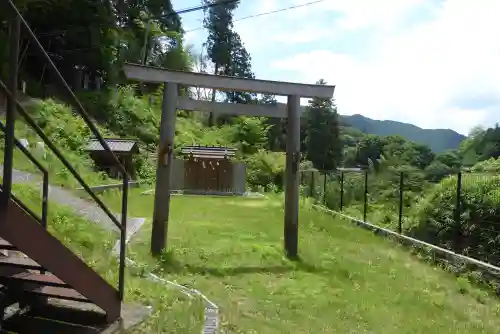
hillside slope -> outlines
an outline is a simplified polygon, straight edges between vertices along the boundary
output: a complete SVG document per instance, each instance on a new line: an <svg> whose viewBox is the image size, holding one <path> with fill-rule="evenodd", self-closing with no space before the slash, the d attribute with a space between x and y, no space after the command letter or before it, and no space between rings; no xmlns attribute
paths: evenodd
<svg viewBox="0 0 500 334"><path fill-rule="evenodd" d="M461 141L466 138L466 137L450 129L423 129L412 124L411 124L388 120L381 121L368 118L358 114L350 116L341 116L341 121L346 124L358 129L363 132L380 136L399 135L409 140L425 144L431 148L436 153L451 149L457 149Z"/></svg>

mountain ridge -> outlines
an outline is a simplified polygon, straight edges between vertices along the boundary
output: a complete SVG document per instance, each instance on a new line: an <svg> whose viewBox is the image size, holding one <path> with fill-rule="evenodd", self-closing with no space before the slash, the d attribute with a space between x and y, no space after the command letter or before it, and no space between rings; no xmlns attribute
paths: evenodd
<svg viewBox="0 0 500 334"><path fill-rule="evenodd" d="M424 129L410 123L406 123L392 120L375 120L364 116L360 114L353 115L339 115L341 122L368 134L372 134L380 136L399 135L409 140L427 145L436 153L451 149L457 149L461 141L467 137L451 129Z"/></svg>

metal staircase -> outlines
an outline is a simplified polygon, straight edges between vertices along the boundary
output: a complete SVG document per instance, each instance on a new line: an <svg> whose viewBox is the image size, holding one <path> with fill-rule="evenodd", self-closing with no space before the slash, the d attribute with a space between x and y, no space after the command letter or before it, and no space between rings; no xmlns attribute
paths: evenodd
<svg viewBox="0 0 500 334"><path fill-rule="evenodd" d="M0 256L0 309L4 314L0 318L0 332L31 333L50 332L93 333L112 332L120 329L121 317L121 310L124 294L125 246L127 219L128 176L126 170L109 148L93 122L75 96L11 0L6 0L6 4L11 13L9 78L8 87L0 80L0 92L7 98L6 123L0 123L0 128L5 134L3 183L0 189L0 251L9 251ZM29 115L16 98L19 54L19 38L22 30L28 36L66 91L67 97L72 100L76 111L85 121L93 134L99 141L106 151L112 154L123 175L121 220L118 220L90 188L43 131ZM120 235L120 257L118 286L114 287L65 246L47 230L48 194L49 175L47 171L14 136L14 124L17 114L40 136L47 146L61 161L74 177L78 180L82 187L116 225ZM12 194L13 147L16 146L36 165L43 175L42 198L42 215L38 216ZM77 302L94 306L92 311L78 309L68 306L63 301ZM15 305L26 312L14 320L9 317L9 311ZM79 312L87 312L85 322ZM51 300L60 301L55 305Z"/></svg>

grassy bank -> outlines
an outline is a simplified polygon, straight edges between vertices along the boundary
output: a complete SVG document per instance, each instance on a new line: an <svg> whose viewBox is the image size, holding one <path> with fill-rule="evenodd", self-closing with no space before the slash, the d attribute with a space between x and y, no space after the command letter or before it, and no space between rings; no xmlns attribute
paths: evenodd
<svg viewBox="0 0 500 334"><path fill-rule="evenodd" d="M201 290L221 308L223 333L479 333L495 333L500 323L497 317L500 310L498 301L483 291L474 289L461 279L423 262L392 243L343 222L313 211L306 206L301 209L300 253L302 261L290 262L283 257L281 240L283 215L281 200L252 200L240 198L221 198L174 196L172 202L168 250L159 261L148 256L151 227L148 223L130 245L129 255L160 276ZM131 210L132 215L149 217L152 213L152 197L132 193ZM179 329L178 333L188 333L190 330ZM161 329L148 327L151 331Z"/></svg>

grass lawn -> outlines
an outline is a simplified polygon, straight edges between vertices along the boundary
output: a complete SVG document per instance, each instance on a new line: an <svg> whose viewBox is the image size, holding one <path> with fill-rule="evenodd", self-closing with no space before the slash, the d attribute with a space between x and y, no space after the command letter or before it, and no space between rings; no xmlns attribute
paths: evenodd
<svg viewBox="0 0 500 334"><path fill-rule="evenodd" d="M481 290L471 287L466 281L423 262L391 242L345 222L312 210L306 205L301 208L300 227L300 262L289 262L282 254L283 211L280 199L263 200L258 199L173 196L168 250L160 260L149 257L151 224L146 224L130 245L128 255L160 276L200 290L220 307L222 333L494 333L498 333L500 308L497 300ZM136 333L191 333L197 331L195 323L202 322L198 307L192 306L190 311L197 310L195 314L185 314L185 303L174 304L159 309L152 319L137 329ZM130 215L151 218L154 197L139 195L139 191L131 191ZM171 301L172 290L168 290L167 295L155 295L155 303L164 298ZM131 289L132 293L153 295L149 290ZM171 318L178 319L173 325Z"/></svg>

